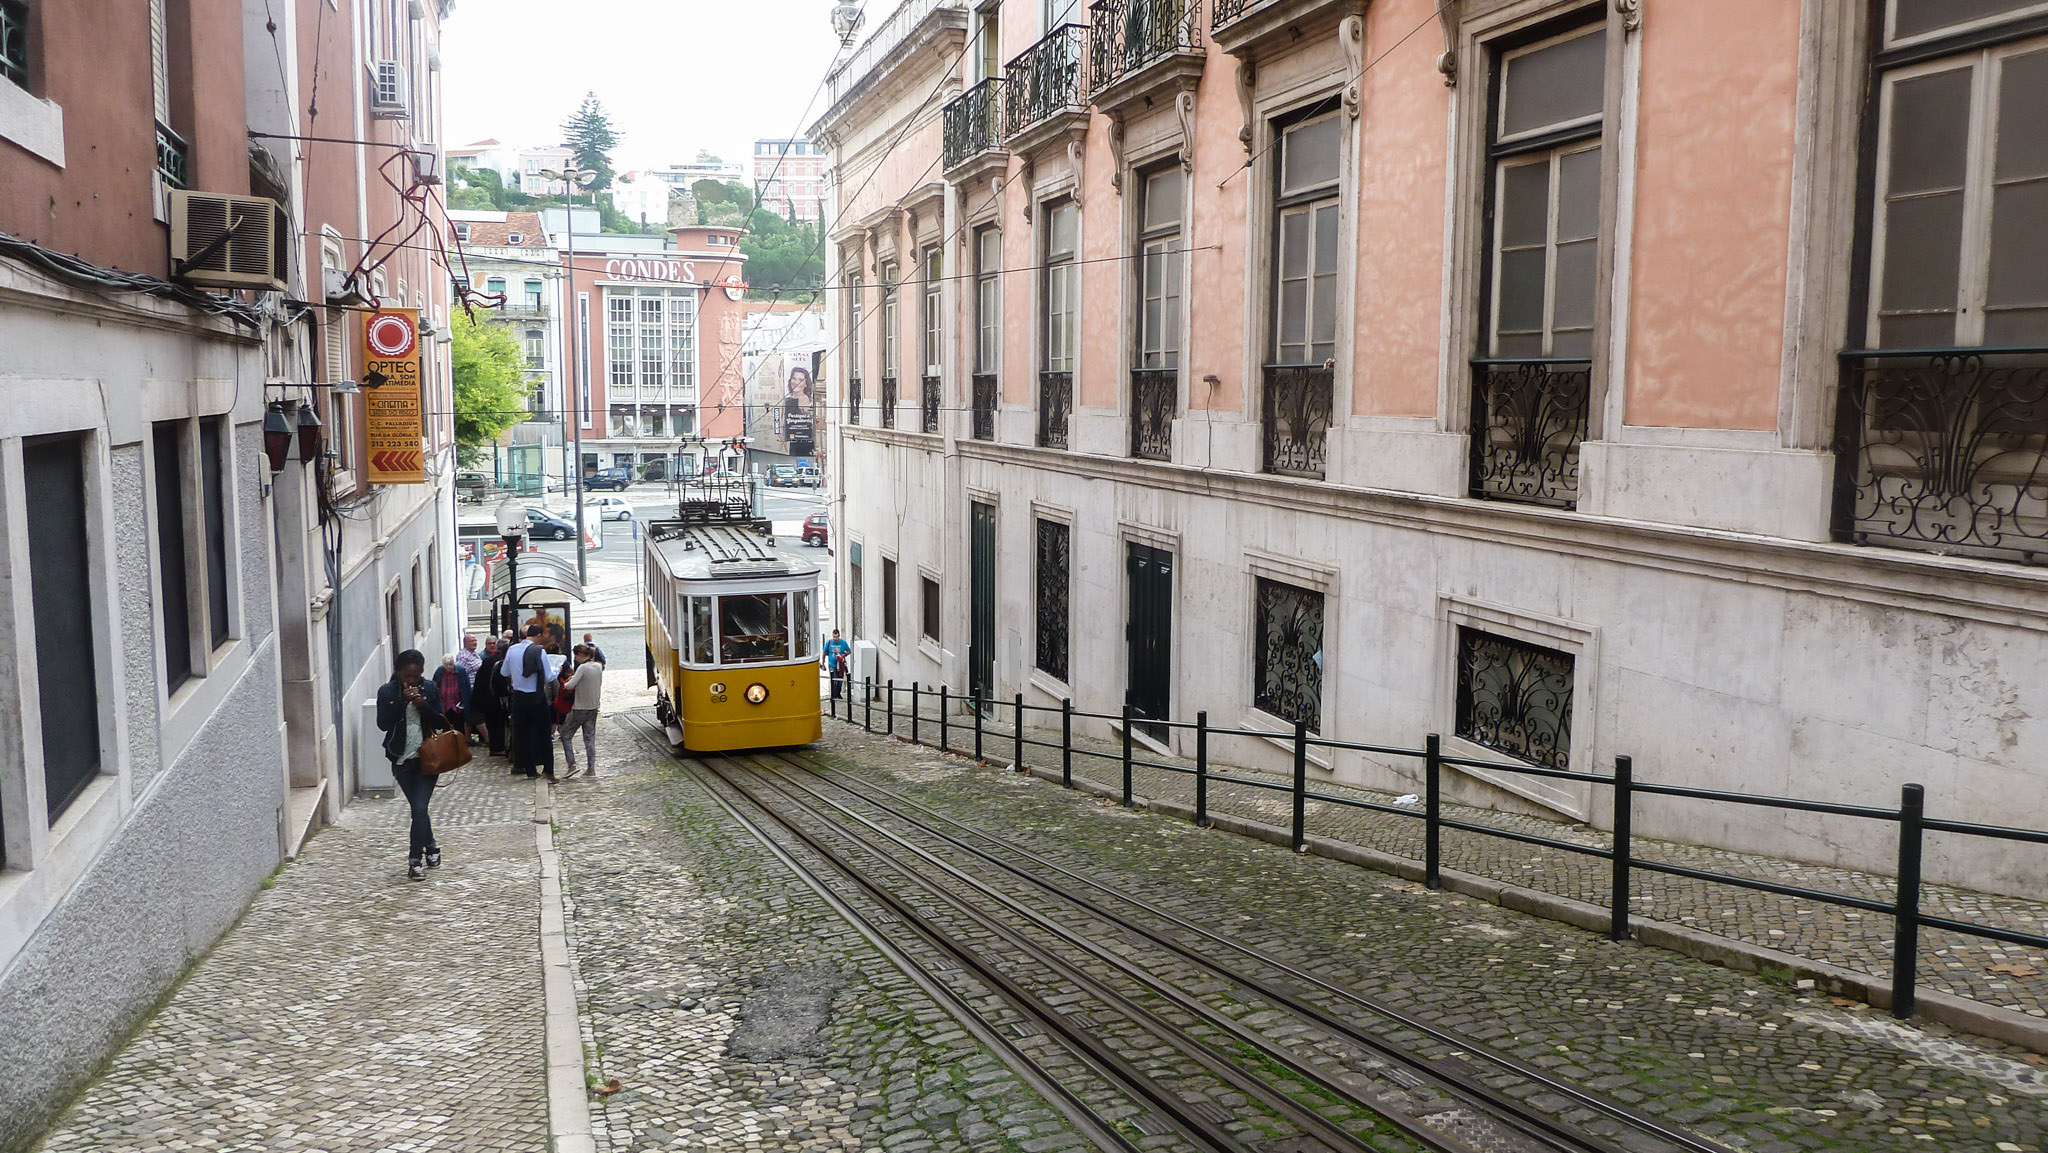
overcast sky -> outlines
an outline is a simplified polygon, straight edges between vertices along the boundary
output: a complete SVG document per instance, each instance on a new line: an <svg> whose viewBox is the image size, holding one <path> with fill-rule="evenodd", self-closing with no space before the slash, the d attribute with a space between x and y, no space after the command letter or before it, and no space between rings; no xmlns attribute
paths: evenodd
<svg viewBox="0 0 2048 1153"><path fill-rule="evenodd" d="M453 148L490 137L515 146L558 143L561 125L588 91L596 91L624 140L612 158L621 171L692 160L700 148L745 164L754 139L797 136L822 113L823 95L805 111L838 46L829 24L830 0L461 0L443 27L445 143ZM873 9L893 8L893 0L867 0Z"/></svg>

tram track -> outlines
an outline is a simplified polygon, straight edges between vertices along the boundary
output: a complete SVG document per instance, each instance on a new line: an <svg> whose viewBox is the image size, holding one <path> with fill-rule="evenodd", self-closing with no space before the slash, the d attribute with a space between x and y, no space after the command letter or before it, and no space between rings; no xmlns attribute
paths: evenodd
<svg viewBox="0 0 2048 1153"><path fill-rule="evenodd" d="M1168 1131L1196 1150L1426 1150L1436 1153L1726 1153L1725 1149L1313 975L864 779L854 780L799 751L704 757L700 779L721 805L870 937L893 942L892 958L937 996L1021 1076L1102 1147L1126 1149ZM1566 1105L1547 1111L1518 1099L1541 1095ZM921 958L905 955L907 937Z"/></svg>

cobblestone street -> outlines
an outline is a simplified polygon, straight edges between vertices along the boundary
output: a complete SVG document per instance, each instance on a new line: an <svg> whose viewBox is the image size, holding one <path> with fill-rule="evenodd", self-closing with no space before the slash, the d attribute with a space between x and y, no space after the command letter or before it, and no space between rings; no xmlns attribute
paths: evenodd
<svg viewBox="0 0 2048 1153"><path fill-rule="evenodd" d="M358 800L260 892L238 925L197 965L43 1141L45 1152L183 1150L525 1150L545 1147L548 1121L544 1083L531 785L490 764L450 774L432 808L445 863L422 884L405 877L406 811L403 800Z"/></svg>

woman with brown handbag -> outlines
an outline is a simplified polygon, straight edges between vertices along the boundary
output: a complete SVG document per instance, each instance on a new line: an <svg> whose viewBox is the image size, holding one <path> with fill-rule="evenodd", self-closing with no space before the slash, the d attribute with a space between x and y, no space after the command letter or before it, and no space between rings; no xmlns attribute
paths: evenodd
<svg viewBox="0 0 2048 1153"><path fill-rule="evenodd" d="M385 734L384 749L393 767L393 777L409 803L411 814L408 873L412 880L424 880L427 867L439 867L442 858L432 831L428 808L438 777L422 772L419 748L427 736L447 727L437 694L423 686L424 655L411 649L399 653L392 679L380 687L376 696L378 726Z"/></svg>

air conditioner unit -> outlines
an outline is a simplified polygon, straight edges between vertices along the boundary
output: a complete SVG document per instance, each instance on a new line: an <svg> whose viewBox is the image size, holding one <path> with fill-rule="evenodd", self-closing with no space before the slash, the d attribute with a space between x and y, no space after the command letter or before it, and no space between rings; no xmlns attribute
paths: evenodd
<svg viewBox="0 0 2048 1153"><path fill-rule="evenodd" d="M405 119L409 117L409 87L405 68L400 62L393 60L376 60L374 64L374 81L372 89L371 110L373 119Z"/></svg>
<svg viewBox="0 0 2048 1153"><path fill-rule="evenodd" d="M292 236L289 218L280 204L268 198L174 190L169 192L170 256L174 278L196 286L283 292L289 283L289 255Z"/></svg>
<svg viewBox="0 0 2048 1153"><path fill-rule="evenodd" d="M351 285L346 270L329 268L323 270L323 300L329 306L364 306L370 303L368 298L359 288Z"/></svg>
<svg viewBox="0 0 2048 1153"><path fill-rule="evenodd" d="M443 157L436 144L429 142L415 143L413 150L409 152L415 173L415 183L422 185L441 185L443 181Z"/></svg>

